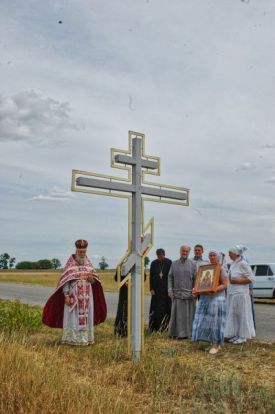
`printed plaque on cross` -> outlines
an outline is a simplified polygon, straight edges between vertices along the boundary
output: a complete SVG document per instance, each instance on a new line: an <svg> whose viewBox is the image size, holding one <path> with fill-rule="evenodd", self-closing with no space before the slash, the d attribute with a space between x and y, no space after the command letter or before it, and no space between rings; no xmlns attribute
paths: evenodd
<svg viewBox="0 0 275 414"><path fill-rule="evenodd" d="M144 280L143 273L145 251L146 255L153 244L153 218L145 227L143 221L144 201L150 201L189 206L189 190L185 188L151 182L144 179L147 174L160 176L160 158L153 156L145 155L145 136L141 133L129 131L128 136L128 150L122 150L115 148L111 148L111 167L126 170L128 174L127 178L78 170L72 170L72 191L84 192L93 194L126 198L128 199L128 250L118 265L119 273L128 274L121 284L129 280L129 304L130 316L128 330L128 336L133 360L139 360L143 347L143 334L144 330L143 323ZM151 234L146 234L148 227L151 227Z"/></svg>

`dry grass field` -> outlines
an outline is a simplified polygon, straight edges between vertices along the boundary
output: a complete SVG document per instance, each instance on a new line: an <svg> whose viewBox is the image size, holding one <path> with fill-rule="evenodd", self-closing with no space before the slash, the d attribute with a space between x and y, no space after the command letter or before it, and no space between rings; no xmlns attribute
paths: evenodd
<svg viewBox="0 0 275 414"><path fill-rule="evenodd" d="M61 272L60 270L53 271L33 270L0 270L0 282L17 283L36 284L46 286L55 287L60 276Z"/></svg>
<svg viewBox="0 0 275 414"><path fill-rule="evenodd" d="M17 270L0 270L0 282L14 283L18 283L35 284L46 286L55 287L60 276L62 270L38 270L40 271L34 270L29 271ZM105 291L113 292L117 292L117 284L114 279L115 270L107 270L103 271L98 271ZM148 276L145 285L145 289L146 293L149 293L149 280Z"/></svg>
<svg viewBox="0 0 275 414"><path fill-rule="evenodd" d="M254 301L256 303L274 304L275 304L275 298L255 298Z"/></svg>
<svg viewBox="0 0 275 414"><path fill-rule="evenodd" d="M7 414L65 413L98 414L129 414L218 413L247 414L252 413L271 414L275 412L275 343L251 341L243 346L225 345L221 353L216 356L208 355L205 344L171 340L164 334L146 335L145 353L140 363L133 363L126 353L126 339L115 339L113 335L113 321L108 321L95 329L96 343L89 347L73 347L61 345L60 340L61 331L39 326L41 309L14 303L0 301L0 412Z"/></svg>

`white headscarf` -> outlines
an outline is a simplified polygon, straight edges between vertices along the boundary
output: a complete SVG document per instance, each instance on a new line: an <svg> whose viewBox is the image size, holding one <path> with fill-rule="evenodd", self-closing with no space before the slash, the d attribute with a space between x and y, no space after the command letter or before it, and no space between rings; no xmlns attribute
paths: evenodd
<svg viewBox="0 0 275 414"><path fill-rule="evenodd" d="M236 246L229 249L229 251L241 257L241 258L246 260L244 256L244 253L247 249L248 248L242 245L236 245Z"/></svg>
<svg viewBox="0 0 275 414"><path fill-rule="evenodd" d="M218 252L217 250L213 249L212 248L209 252L209 254L212 253L214 253L217 257L220 264L225 270L227 270L227 266L225 257L227 256L222 252Z"/></svg>

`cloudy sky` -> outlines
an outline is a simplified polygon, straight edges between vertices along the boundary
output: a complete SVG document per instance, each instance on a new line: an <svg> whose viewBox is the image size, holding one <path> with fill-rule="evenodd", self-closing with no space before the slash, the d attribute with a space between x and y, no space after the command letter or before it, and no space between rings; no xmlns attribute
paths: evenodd
<svg viewBox="0 0 275 414"><path fill-rule="evenodd" d="M215 248L227 251L229 246L239 243L248 245L248 256L251 261L275 261L275 123L274 119L275 81L274 30L275 4L273 0L91 0L1 1L0 19L0 174L1 228L0 253L7 252L19 261L58 257L63 263L72 251L75 238L87 238L90 242L89 254L96 266L102 254L113 267L125 250L127 243L127 205L125 200L70 192L72 168L108 174L119 174L110 168L110 147L127 148L127 130L143 132L146 137L146 153L161 157L161 182L190 188L190 207L146 203L146 219L155 216L155 247L164 247L172 259L177 258L179 245L201 243L208 249Z"/></svg>

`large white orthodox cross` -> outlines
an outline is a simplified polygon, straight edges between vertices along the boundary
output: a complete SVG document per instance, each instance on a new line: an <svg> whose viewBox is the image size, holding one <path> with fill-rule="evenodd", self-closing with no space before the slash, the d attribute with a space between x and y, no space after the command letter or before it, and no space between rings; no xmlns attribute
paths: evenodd
<svg viewBox="0 0 275 414"><path fill-rule="evenodd" d="M139 360L143 345L143 298L144 290L143 285L144 281L143 270L144 265L143 261L145 252L148 253L153 243L153 235L145 234L144 238L140 237L150 225L153 234L153 219L150 220L149 225L144 226L143 219L143 201L150 201L182 205L187 206L189 202L189 190L179 187L154 183L145 180L145 174L160 175L160 161L158 157L149 156L145 154L145 136L141 133L129 131L128 136L128 150L111 149L111 167L125 170L129 173L127 178L107 175L78 170L73 170L72 177L72 191L85 192L101 195L128 198L128 249L118 266L120 279L120 272L124 275L132 274L122 281L120 286L128 280L130 284L129 288L130 295L129 299L130 321L128 328L128 338L130 338L132 356L133 360Z"/></svg>

